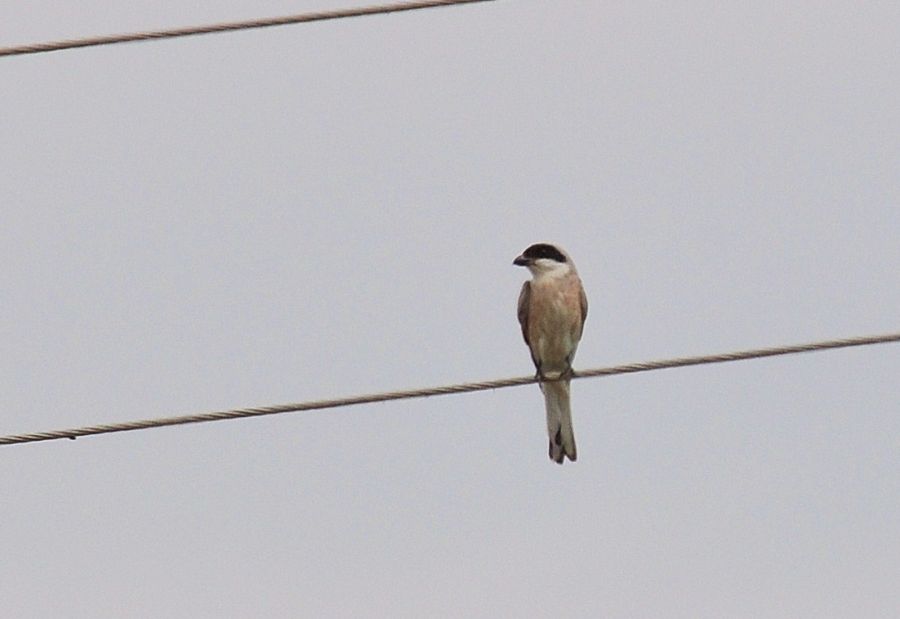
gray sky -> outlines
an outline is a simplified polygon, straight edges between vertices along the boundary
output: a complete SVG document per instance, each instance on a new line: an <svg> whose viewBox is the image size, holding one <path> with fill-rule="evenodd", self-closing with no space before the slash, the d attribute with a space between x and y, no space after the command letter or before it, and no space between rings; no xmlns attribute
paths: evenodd
<svg viewBox="0 0 900 619"><path fill-rule="evenodd" d="M733 3L537 2L505 0L469 7L0 59L2 159L0 433L6 434L528 374L533 371L514 314L523 272L510 261L532 241L558 241L578 263L591 305L577 368L894 331L900 327L900 10L897 3ZM9 617L786 617L894 617L900 614L899 345L883 346L575 382L572 396L580 461L560 468L547 459L542 399L535 387L1 448L0 598ZM345 2L16 2L0 1L0 45L346 7Z"/></svg>

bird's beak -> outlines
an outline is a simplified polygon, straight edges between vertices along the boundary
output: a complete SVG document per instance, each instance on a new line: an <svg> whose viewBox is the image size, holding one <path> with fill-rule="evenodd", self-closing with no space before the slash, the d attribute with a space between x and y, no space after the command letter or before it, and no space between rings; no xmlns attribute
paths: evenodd
<svg viewBox="0 0 900 619"><path fill-rule="evenodd" d="M513 260L513 264L517 266L528 266L531 262L529 259L521 255Z"/></svg>

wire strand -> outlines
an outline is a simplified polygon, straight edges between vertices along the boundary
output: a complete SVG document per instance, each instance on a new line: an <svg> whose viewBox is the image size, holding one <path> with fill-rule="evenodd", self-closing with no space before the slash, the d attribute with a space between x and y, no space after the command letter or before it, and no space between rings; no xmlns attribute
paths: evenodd
<svg viewBox="0 0 900 619"><path fill-rule="evenodd" d="M80 436L137 430L195 423L342 407L361 404L479 391L525 385L537 382L537 377L512 378L402 391L396 391L325 400L194 414L190 415L96 425L64 430L5 436L0 437L0 445L7 445L61 439L74 439ZM670 368L736 361L808 352L895 342L900 342L900 332L882 335L839 339L796 345L757 349L701 356L684 357L586 370L574 373L573 378L589 378L658 370Z"/></svg>
<svg viewBox="0 0 900 619"><path fill-rule="evenodd" d="M172 29L121 34L97 36L0 48L0 56L7 56L31 54L77 48L198 35L286 25L352 17L403 12L414 10L492 1L494 0L431 0L425 1L405 2L343 9L328 11L320 11L279 17L230 22Z"/></svg>

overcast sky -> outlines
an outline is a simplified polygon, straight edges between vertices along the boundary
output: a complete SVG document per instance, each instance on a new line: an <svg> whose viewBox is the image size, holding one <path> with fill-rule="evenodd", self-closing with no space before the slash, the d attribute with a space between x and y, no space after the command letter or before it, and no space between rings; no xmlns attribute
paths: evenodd
<svg viewBox="0 0 900 619"><path fill-rule="evenodd" d="M576 368L900 331L900 5L894 2L691 3L502 1L461 7L0 59L0 196L3 205L0 232L0 435L531 374L533 369L514 314L524 271L511 260L533 241L557 242L572 253L591 303ZM895 617L900 615L900 344L577 381L571 386L579 461L559 467L548 459L542 398L535 387L0 447L0 593L4 616L20 618L373 617ZM0 46L349 6L337 1L0 1Z"/></svg>

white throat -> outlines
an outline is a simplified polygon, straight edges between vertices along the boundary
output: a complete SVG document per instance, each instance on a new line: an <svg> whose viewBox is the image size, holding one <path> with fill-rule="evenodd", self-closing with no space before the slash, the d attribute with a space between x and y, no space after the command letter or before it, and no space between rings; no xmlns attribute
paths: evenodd
<svg viewBox="0 0 900 619"><path fill-rule="evenodd" d="M563 277L572 272L572 266L568 263L562 263L546 258L542 258L535 261L527 267L535 279L544 279L548 278L553 279Z"/></svg>

